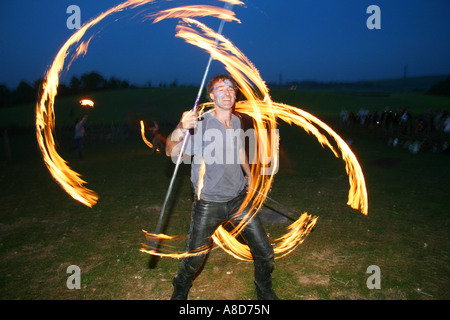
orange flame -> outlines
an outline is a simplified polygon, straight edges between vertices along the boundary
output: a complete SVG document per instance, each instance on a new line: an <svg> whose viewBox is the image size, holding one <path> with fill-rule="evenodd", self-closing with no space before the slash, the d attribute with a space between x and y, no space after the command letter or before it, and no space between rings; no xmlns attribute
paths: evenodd
<svg viewBox="0 0 450 320"><path fill-rule="evenodd" d="M161 11L155 14L148 15L148 18L155 18L153 24L168 18L183 18L195 16L196 17L213 16L223 20L241 22L235 17L235 13L233 11L223 8L219 8L211 6L205 5L190 5L192 6L187 6L170 9Z"/></svg>
<svg viewBox="0 0 450 320"><path fill-rule="evenodd" d="M81 179L79 174L71 169L63 158L58 153L55 148L55 143L53 135L55 124L54 102L59 82L59 76L64 67L65 60L71 47L75 44L79 43L87 31L89 29L111 14L129 8L133 8L155 1L153 0L130 0L112 8L84 25L76 32L72 35L60 49L46 75L39 93L40 98L36 105L36 134L39 147L43 156L43 159L47 167L54 178L63 188L66 192L76 200L90 207L96 204L98 199L97 193L85 187L84 188L85 181ZM78 56L86 54L88 45L90 40L86 42L83 42L70 61L69 66Z"/></svg>
<svg viewBox="0 0 450 320"><path fill-rule="evenodd" d="M345 163L350 185L348 204L353 208L359 210L366 215L368 211L367 193L363 174L357 159L348 146L330 127L312 115L300 109L272 101L267 88L258 71L248 59L227 39L196 20L189 18L183 18L183 24L178 24L176 36L182 38L187 42L205 50L215 59L221 61L237 83L246 100L236 104L236 111L250 115L254 120L254 125L258 139L257 154L268 155L273 148L270 140L264 133L276 128L278 118L290 124L294 123L302 128L307 132L314 135L322 146L326 146L339 158L339 153L322 131L333 137ZM216 244L237 259L248 260L252 258L248 247L236 240L236 237L260 209L270 189L273 179L273 174L261 175L264 161L259 160L252 168L252 185L244 201L237 214L241 213L244 208L251 203L251 208L241 223L229 232L222 227L217 228L212 238ZM302 243L319 218L304 213L292 224L288 228L288 232L283 236L275 240L274 251L278 258L289 253ZM162 255L154 248L148 248L141 251L157 255ZM170 254L171 257L180 258L186 254ZM277 166L279 157L274 155L272 160ZM202 254L201 249L195 254ZM203 254L210 248L205 248Z"/></svg>
<svg viewBox="0 0 450 320"><path fill-rule="evenodd" d="M288 228L289 232L275 240L274 251L277 259L283 257L293 251L296 247L302 243L314 226L318 218L317 217L313 218L306 213L304 213L293 223ZM214 242L225 251L237 259L247 261L252 261L252 255L248 246L240 242L221 226L220 226L214 234L213 237Z"/></svg>
<svg viewBox="0 0 450 320"><path fill-rule="evenodd" d="M84 100L80 100L80 104L83 106L95 107L94 106L94 102L92 100L86 99L82 99Z"/></svg>
<svg viewBox="0 0 450 320"><path fill-rule="evenodd" d="M164 11L148 16L155 18L155 22L168 18L181 18L183 23L178 24L176 36L197 47L211 54L212 58L221 62L236 81L246 101L236 103L236 110L249 115L253 118L258 144L256 153L262 156L252 168L252 184L238 214L250 204L250 209L241 223L228 233L222 226L212 235L215 243L238 259L247 260L252 258L247 246L239 243L235 238L250 220L256 215L263 204L273 182L274 174L266 171L266 158L271 157L273 167L278 167L278 155L270 152L278 147L266 133L277 128L277 119L299 126L309 133L313 134L322 145L329 147L337 158L340 154L331 144L321 130L333 137L345 163L350 185L348 204L353 208L359 210L364 214L368 213L367 193L363 173L355 156L343 140L327 125L308 113L300 109L272 101L267 88L258 71L247 57L228 40L203 24L191 18L198 16L213 16L230 21L240 22L230 10L209 6L188 6ZM112 13L154 2L154 0L129 0L110 9L82 26L60 49L47 73L40 91L40 98L36 105L36 133L38 142L45 164L54 178L73 198L90 207L96 204L98 196L95 192L84 187L85 183L77 172L73 171L56 151L53 134L55 126L54 101L59 83L59 76L64 67L65 60L72 45L79 44L69 63L67 69L76 58L86 54L91 38L86 41L80 41L87 31ZM283 236L275 240L274 250L278 257L284 256L296 248L305 238L318 219L305 213L288 227L288 232ZM159 252L151 247L140 251L157 255L178 258L201 254L212 248L200 248L193 252L178 253L174 252ZM143 230L147 237L172 241L179 238L160 234L154 235ZM236 0L221 0L233 4L243 5L243 2ZM263 170L267 174L260 174Z"/></svg>
<svg viewBox="0 0 450 320"><path fill-rule="evenodd" d="M141 136L144 142L149 148L153 148L153 144L148 141L145 136L145 125L143 120L140 120Z"/></svg>
<svg viewBox="0 0 450 320"><path fill-rule="evenodd" d="M58 153L55 148L55 143L53 135L55 124L54 101L56 96L59 83L59 75L63 71L66 57L67 57L72 46L77 45L75 52L71 58L65 70L68 70L74 60L81 55L85 55L92 37L85 41L81 41L86 32L92 27L110 15L127 9L131 9L151 3L155 2L155 0L128 0L108 10L85 24L76 32L72 35L60 49L46 75L39 93L39 100L36 105L36 134L39 147L43 156L43 159L49 171L54 178L71 197L87 206L92 207L97 203L98 197L97 193L85 187L84 188L85 181L81 179L79 174L71 169L63 158ZM202 13L203 16L208 11L209 15L218 16L231 20L237 21L233 12L216 7L207 7ZM185 17L194 16L200 12L198 6L194 6L176 14ZM241 1L231 0L223 1L235 4L241 4ZM176 8L174 10L180 10Z"/></svg>

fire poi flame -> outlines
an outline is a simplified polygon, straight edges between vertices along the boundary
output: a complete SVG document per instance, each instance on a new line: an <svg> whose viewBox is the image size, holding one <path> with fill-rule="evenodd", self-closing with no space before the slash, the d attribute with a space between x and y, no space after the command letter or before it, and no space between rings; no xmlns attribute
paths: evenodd
<svg viewBox="0 0 450 320"><path fill-rule="evenodd" d="M144 142L149 148L153 148L153 144L149 142L146 138L145 133L145 125L143 120L140 120L141 136Z"/></svg>
<svg viewBox="0 0 450 320"><path fill-rule="evenodd" d="M231 11L216 6L198 6L179 7L147 15L147 18L154 19L154 23L169 18L181 19L176 28L176 36L206 51L216 60L220 61L237 82L239 89L247 100L236 103L236 111L252 116L258 143L256 152L260 155L271 156L274 167L278 166L278 155L269 154L274 149L273 140L266 134L277 128L277 119L299 126L308 133L314 135L320 144L329 148L336 157L342 156L349 179L348 205L366 215L368 211L367 192L363 173L355 156L343 139L328 126L317 118L299 108L272 101L267 88L258 71L248 58L227 39L193 18L199 16L212 16L229 21L240 22ZM88 41L80 42L86 31L111 14L130 8L135 8L155 1L129 0L109 10L82 26L61 48L47 73L41 89L40 98L36 106L36 127L37 139L46 165L52 175L73 198L90 207L96 204L98 197L95 192L84 187L85 183L77 172L73 171L59 155L55 149L53 134L55 122L54 102L61 72L70 47L78 43L78 47L68 66L79 56L86 54L88 45L92 37ZM252 259L249 247L235 239L245 226L258 212L264 202L273 182L274 174L260 175L265 166L264 158L258 157L257 163L252 166L252 185L238 213L250 204L250 209L241 223L229 232L221 225L212 236L215 243L237 259L246 260ZM289 226L286 234L275 240L274 251L277 258L284 256L296 248L305 238L316 223L317 218L304 213ZM141 249L142 252L166 257L181 258L188 256L202 254L212 248L200 248L193 252L173 252L146 247ZM143 230L148 238L157 237L162 240L174 240L178 237L160 234L156 235ZM335 140L338 150L333 147L324 132ZM243 5L239 0L221 0L232 4Z"/></svg>
<svg viewBox="0 0 450 320"><path fill-rule="evenodd" d="M84 99L80 100L80 105L83 106L94 107L94 102L92 100L88 99Z"/></svg>

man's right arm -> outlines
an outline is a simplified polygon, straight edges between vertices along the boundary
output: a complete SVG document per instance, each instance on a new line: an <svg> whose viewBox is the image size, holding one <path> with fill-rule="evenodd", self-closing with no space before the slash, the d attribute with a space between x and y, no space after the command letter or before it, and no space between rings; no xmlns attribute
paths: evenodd
<svg viewBox="0 0 450 320"><path fill-rule="evenodd" d="M179 154L181 147L181 142L185 134L186 130L179 124L176 128L168 137L166 141L166 146L165 150L166 152L166 156L171 157L172 155L176 155Z"/></svg>
<svg viewBox="0 0 450 320"><path fill-rule="evenodd" d="M176 156L180 153L181 149L181 142L187 130L195 127L197 120L197 115L193 110L184 112L182 118L179 123L175 129L168 137L166 143L166 155L169 157Z"/></svg>

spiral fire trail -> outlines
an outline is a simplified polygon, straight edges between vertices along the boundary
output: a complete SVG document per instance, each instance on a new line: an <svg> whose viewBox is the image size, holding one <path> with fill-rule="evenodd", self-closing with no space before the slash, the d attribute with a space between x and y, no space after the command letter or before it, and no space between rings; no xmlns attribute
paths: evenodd
<svg viewBox="0 0 450 320"><path fill-rule="evenodd" d="M230 232L221 227L214 234L215 243L238 259L247 260L251 259L248 247L237 242L236 237L252 217L257 214L270 190L274 177L273 171L268 171L266 159L271 158L270 168L278 168L278 154L272 154L271 150L276 150L278 141L272 139L266 133L277 129L277 119L296 125L315 136L322 146L327 146L337 158L341 156L344 161L350 184L347 204L366 215L368 211L367 192L363 172L354 154L345 142L327 125L312 115L295 107L272 101L267 88L258 71L249 59L226 38L193 18L200 16L212 16L229 21L240 22L231 10L210 6L185 6L162 11L146 16L156 22L169 18L180 19L175 36L209 53L213 59L221 62L236 81L246 100L236 104L236 110L252 117L258 143L256 152L259 156L256 164L252 166L252 185L239 212L250 204L251 208L244 220ZM60 76L70 49L77 45L75 52L68 63L67 69L76 58L87 53L88 46L92 38L82 42L83 37L88 30L113 13L135 8L155 2L154 0L129 0L108 10L84 25L61 47L45 77L36 106L36 135L45 164L54 178L72 198L92 208L97 203L98 197L97 193L85 187L85 182L78 173L72 170L64 159L60 157L55 148L54 134L55 124L54 103ZM300 218L288 227L288 232L283 236L275 240L274 250L278 257L284 256L296 248L305 238L318 219L305 213ZM154 248L142 248L141 252L177 258L204 253L208 248L202 248L195 252L181 253L166 251L158 251ZM165 235L145 233L150 237L172 241L175 237ZM242 1L232 0L222 0L232 4L243 5ZM332 145L327 136L331 136L336 143L337 149Z"/></svg>
<svg viewBox="0 0 450 320"><path fill-rule="evenodd" d="M196 20L185 18L182 23L177 26L177 32L176 36L207 51L213 58L223 63L226 69L236 81L246 100L236 104L236 111L252 116L256 133L259 137L258 153L269 156L274 147L270 145L271 140L262 135L269 129L273 129L277 127L276 119L278 118L288 123L300 126L307 132L314 135L322 146L328 146L335 156L339 158L339 154L322 131L334 138L345 162L350 184L348 203L352 208L359 210L366 215L368 210L367 194L364 177L360 166L355 156L345 142L327 125L312 115L300 109L272 101L267 88L258 71L250 61L225 37L217 34L211 29ZM218 228L213 236L214 242L236 258L243 260L251 260L251 254L248 247L236 240L236 237L259 210L263 204L272 184L274 175L270 174L264 175L259 174L263 168L263 161L259 161L252 167L252 185L238 214L250 203L251 209L244 220L235 228L229 232L222 227ZM275 241L274 251L278 257L286 255L302 243L318 219L304 212L299 219L288 227L289 232ZM154 248L140 249L148 253L166 256L165 254L159 254ZM185 254L179 255L175 254L168 255L177 258L186 256ZM278 158L272 156L272 160L277 166ZM194 255L205 253L201 251L190 254ZM215 39L219 39L219 45L216 45ZM254 190L259 190L258 194Z"/></svg>

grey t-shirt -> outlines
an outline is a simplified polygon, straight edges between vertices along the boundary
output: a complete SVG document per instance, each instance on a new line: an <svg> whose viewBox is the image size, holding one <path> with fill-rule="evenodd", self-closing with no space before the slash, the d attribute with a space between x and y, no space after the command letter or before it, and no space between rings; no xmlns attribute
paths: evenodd
<svg viewBox="0 0 450 320"><path fill-rule="evenodd" d="M200 171L203 161L205 169L203 177L203 186L201 187L200 198L204 200L218 202L225 202L230 200L237 196L246 186L246 181L241 166L241 160L239 156L239 151L243 144L243 133L240 118L233 114L231 121L232 129L228 129L220 121L216 119L212 113L208 112L203 115L203 120L199 122L194 134L190 136L185 152L186 153L194 156L191 168L191 179L195 192L195 196L198 197Z"/></svg>

